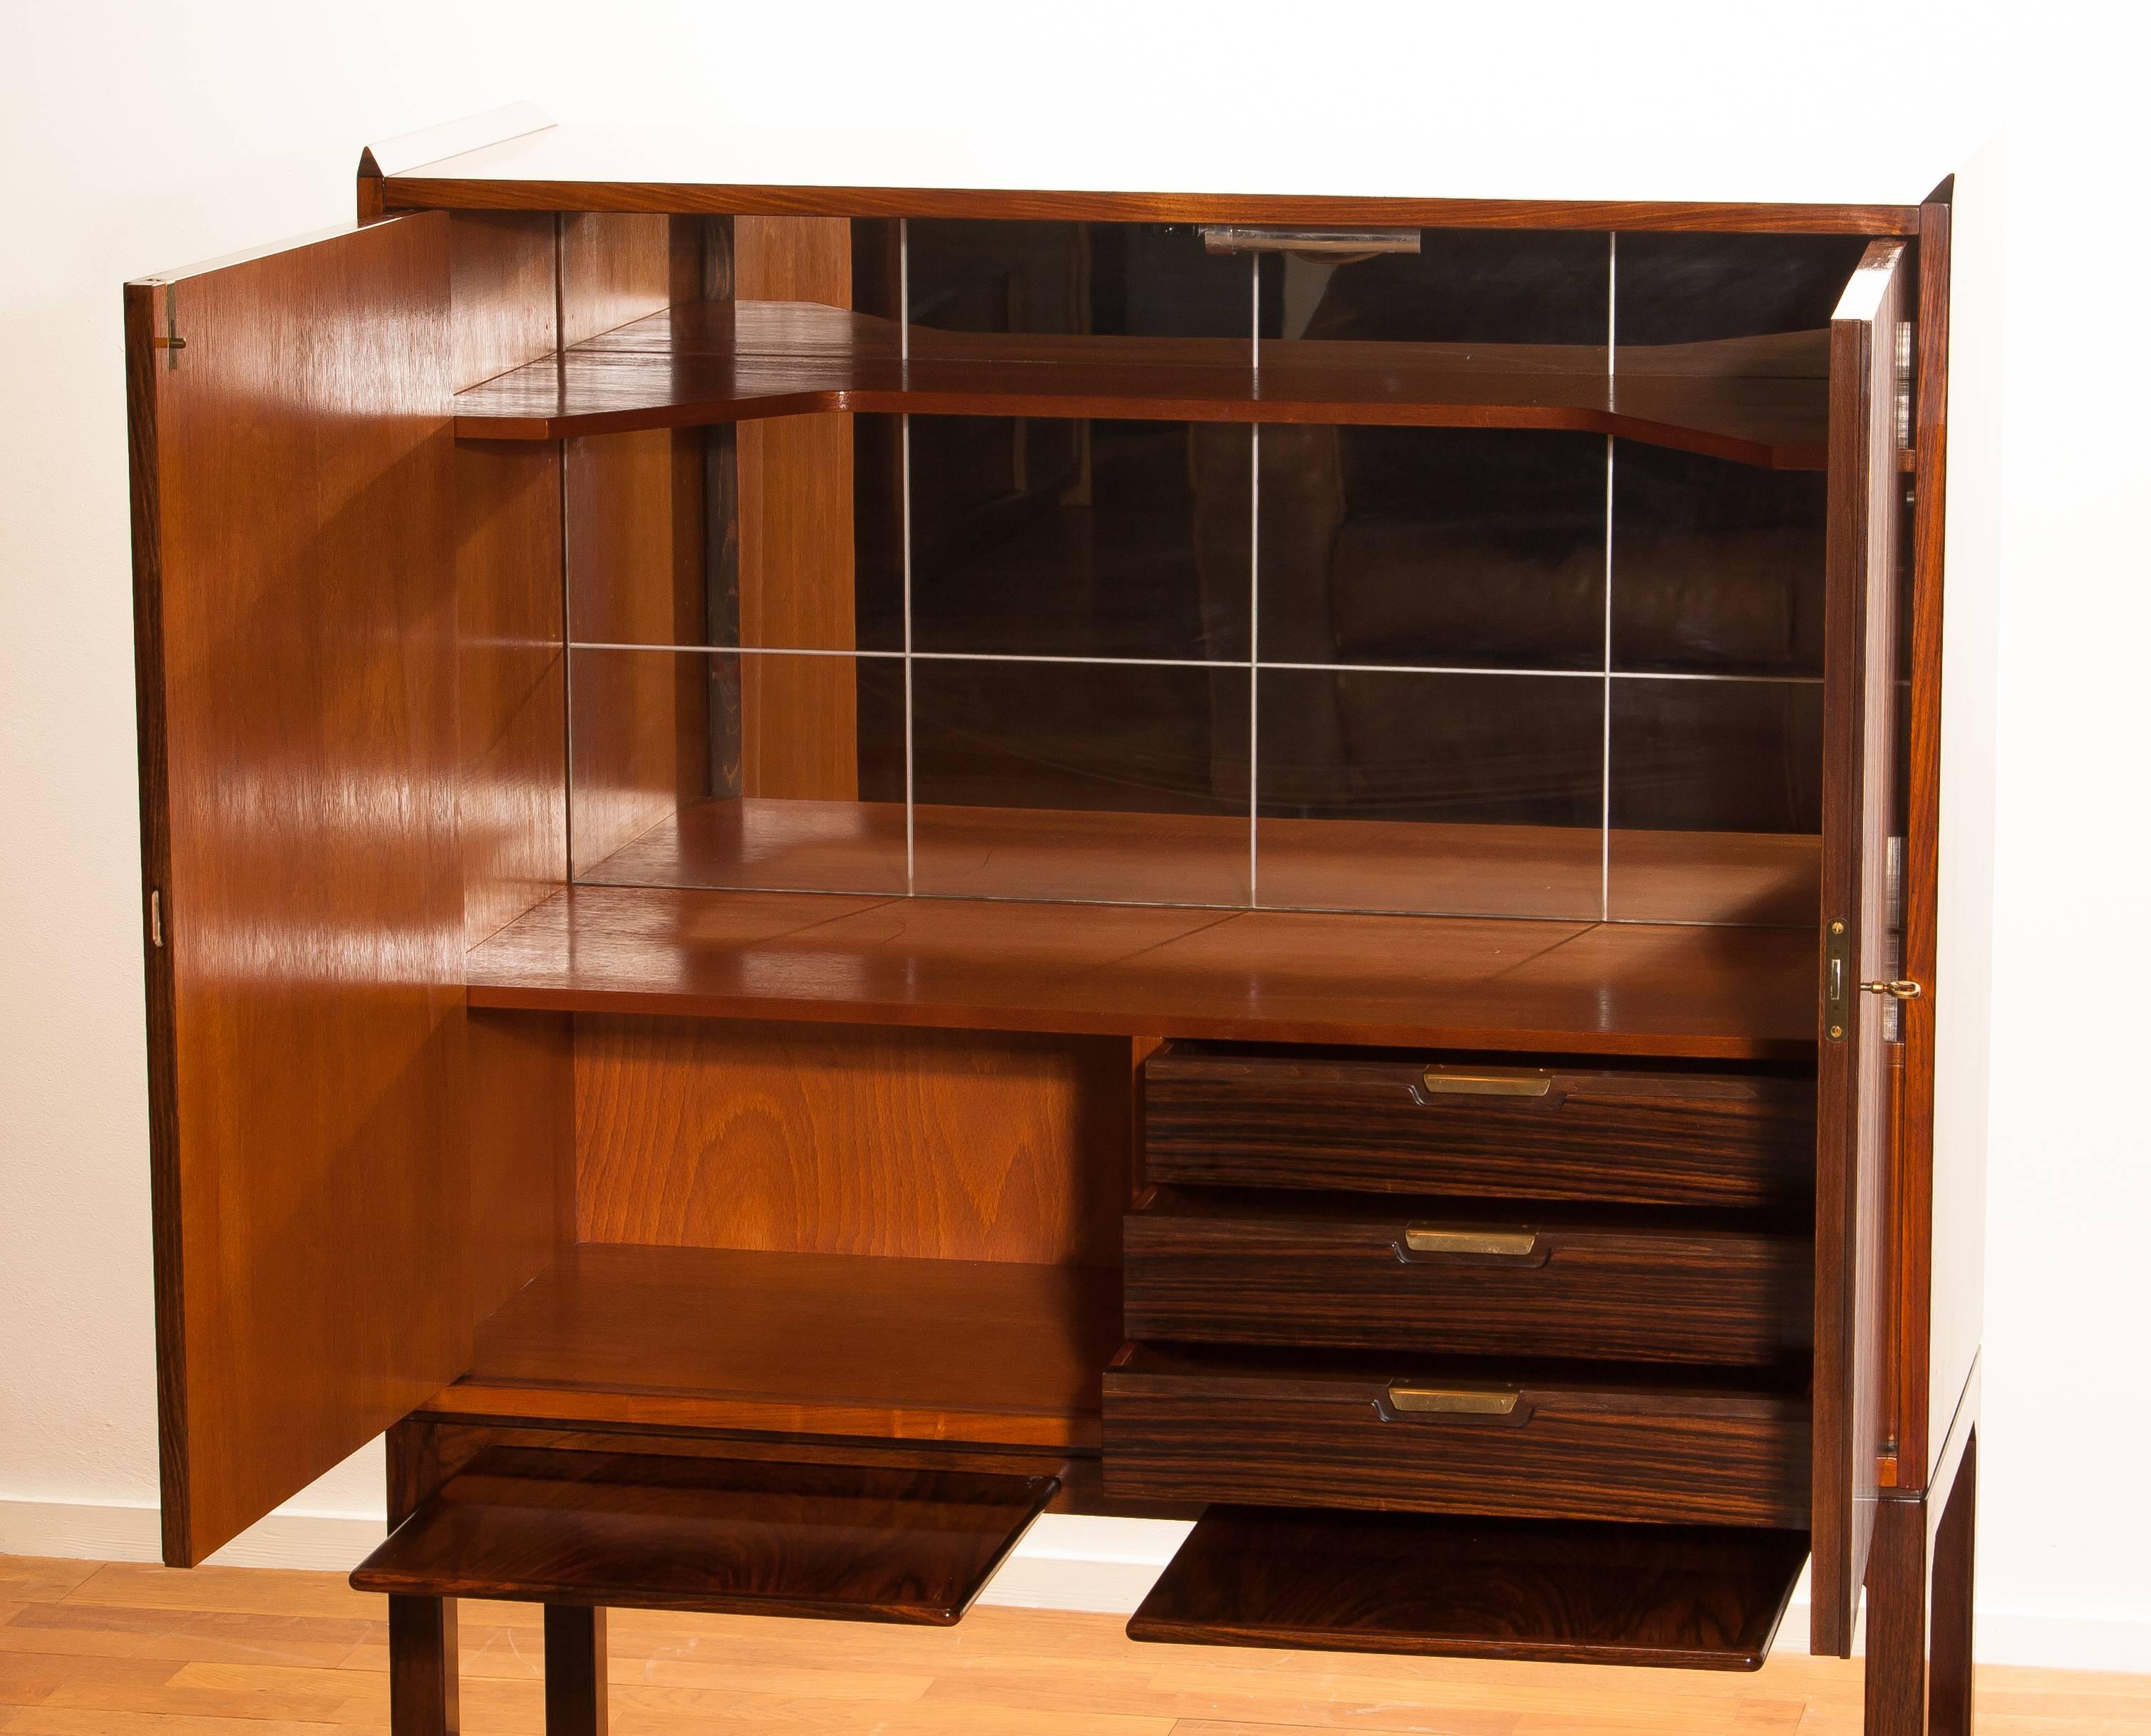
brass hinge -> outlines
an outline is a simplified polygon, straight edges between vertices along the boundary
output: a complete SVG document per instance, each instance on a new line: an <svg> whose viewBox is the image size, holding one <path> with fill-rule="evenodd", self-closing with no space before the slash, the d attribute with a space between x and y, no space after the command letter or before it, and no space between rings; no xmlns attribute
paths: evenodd
<svg viewBox="0 0 2151 1736"><path fill-rule="evenodd" d="M185 347L185 340L178 334L176 325L175 286L164 281L165 332L153 338L153 347L168 352L168 370L175 370L179 364L178 351Z"/></svg>
<svg viewBox="0 0 2151 1736"><path fill-rule="evenodd" d="M152 888L149 895L148 914L149 938L153 947L161 949L164 942L160 889Z"/></svg>
<svg viewBox="0 0 2151 1736"><path fill-rule="evenodd" d="M1916 365L1916 322L1906 319L1897 323L1894 372L1896 443L1900 451L1913 448L1913 406Z"/></svg>
<svg viewBox="0 0 2151 1736"><path fill-rule="evenodd" d="M1851 991L1850 938L1847 922L1841 919L1832 919L1826 926L1824 970L1823 1026L1826 1040L1834 1042L1845 1041L1850 1025L1850 995Z"/></svg>

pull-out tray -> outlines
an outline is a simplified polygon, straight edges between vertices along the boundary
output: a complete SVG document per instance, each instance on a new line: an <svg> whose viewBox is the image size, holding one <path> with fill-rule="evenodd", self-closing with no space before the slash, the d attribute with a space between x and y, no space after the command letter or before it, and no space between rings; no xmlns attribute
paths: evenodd
<svg viewBox="0 0 2151 1736"><path fill-rule="evenodd" d="M492 1449L450 1479L352 1574L352 1585L363 1592L947 1625L955 1623L1060 1485L1052 1476L521 1449Z"/></svg>
<svg viewBox="0 0 2151 1736"><path fill-rule="evenodd" d="M1754 1670L1763 1663L1809 1550L1802 1531L1531 1521L1214 1506L1202 1517L1127 1627L1135 1640L1379 1652L1504 1659Z"/></svg>

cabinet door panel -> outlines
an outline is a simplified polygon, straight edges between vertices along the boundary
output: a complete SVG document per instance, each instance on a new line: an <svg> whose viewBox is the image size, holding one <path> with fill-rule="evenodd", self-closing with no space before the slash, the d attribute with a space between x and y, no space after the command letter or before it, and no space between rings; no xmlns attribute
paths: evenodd
<svg viewBox="0 0 2151 1736"><path fill-rule="evenodd" d="M472 1205L461 1118L463 883L457 822L458 739L448 218L428 213L127 286L145 882L156 896L148 962L164 1556L194 1563L461 1373L472 1337L463 1259Z"/></svg>
<svg viewBox="0 0 2151 1736"><path fill-rule="evenodd" d="M1900 331L1908 316L1911 274L1901 240L1872 242L1840 301L1831 326L1824 737L1823 890L1818 1100L1813 1650L1848 1656L1875 1516L1887 1330L1888 1169L1891 1161L1891 1083L1899 1028L1890 998L1860 989L1899 975L1890 872L1897 777L1895 705L1900 601Z"/></svg>

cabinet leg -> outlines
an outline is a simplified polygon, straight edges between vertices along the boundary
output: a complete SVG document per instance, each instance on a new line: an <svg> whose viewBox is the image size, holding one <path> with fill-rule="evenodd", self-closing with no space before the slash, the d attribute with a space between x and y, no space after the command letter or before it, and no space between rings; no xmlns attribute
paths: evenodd
<svg viewBox="0 0 2151 1736"><path fill-rule="evenodd" d="M393 1595L388 1597L390 1714L392 1736L456 1736L459 1725L456 1603L453 1598Z"/></svg>
<svg viewBox="0 0 2151 1736"><path fill-rule="evenodd" d="M1974 1538L1976 1514L1977 1436L1975 1430L1966 1441L1961 1464L1936 1533L1931 1608L1929 1717L1931 1736L1971 1736L1971 1718Z"/></svg>
<svg viewBox="0 0 2151 1736"><path fill-rule="evenodd" d="M1971 1736L1973 1556L1976 1480L1976 1433L1967 1439L1955 1477L1946 1490L1879 1501L1868 1567L1865 1736ZM1931 1502L1942 1502L1938 1519L1931 1526Z"/></svg>
<svg viewBox="0 0 2151 1736"><path fill-rule="evenodd" d="M1916 1498L1879 1500L1867 1566L1864 1736L1926 1736L1928 1556L1925 1500Z"/></svg>
<svg viewBox="0 0 2151 1736"><path fill-rule="evenodd" d="M606 1612L602 1607L547 1604L544 1611L544 1637L545 1729L548 1736L603 1736L607 1726Z"/></svg>

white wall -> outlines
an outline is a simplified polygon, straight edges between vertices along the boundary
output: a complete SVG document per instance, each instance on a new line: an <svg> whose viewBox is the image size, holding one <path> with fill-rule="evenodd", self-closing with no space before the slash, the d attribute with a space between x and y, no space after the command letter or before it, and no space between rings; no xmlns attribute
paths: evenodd
<svg viewBox="0 0 2151 1736"><path fill-rule="evenodd" d="M1060 139L1078 162L1099 131L1220 141L1291 138L1345 157L1368 124L1496 130L1544 164L1591 169L1647 133L1703 156L1742 137L1799 158L1907 118L1969 143L1988 107L2007 124L2007 341L1960 363L2009 406L2001 485L1952 509L1990 508L2002 537L1998 605L1990 1256L1981 1559L1984 1655L2151 1669L2151 1488L2143 1328L2151 1319L2151 1180L2137 1069L2151 1055L2142 797L2151 780L2145 521L2146 269L2134 29L2123 9L2027 8L2021 27L1961 6L1529 8L1114 4L750 7L347 0L342 6L15 3L0 8L0 159L9 192L0 281L0 1546L151 1553L155 1475L119 289L123 278L344 220L360 143L524 96L565 119L962 125L986 154L1003 139ZM1160 1550L1155 1533L1061 1526L1024 1572L1029 1595L1098 1596L1058 1573L1050 1549L1137 1561ZM370 1451L293 1504L306 1513L378 1517L379 1458ZM348 1550L352 1532L285 1523L251 1539L251 1553Z"/></svg>

